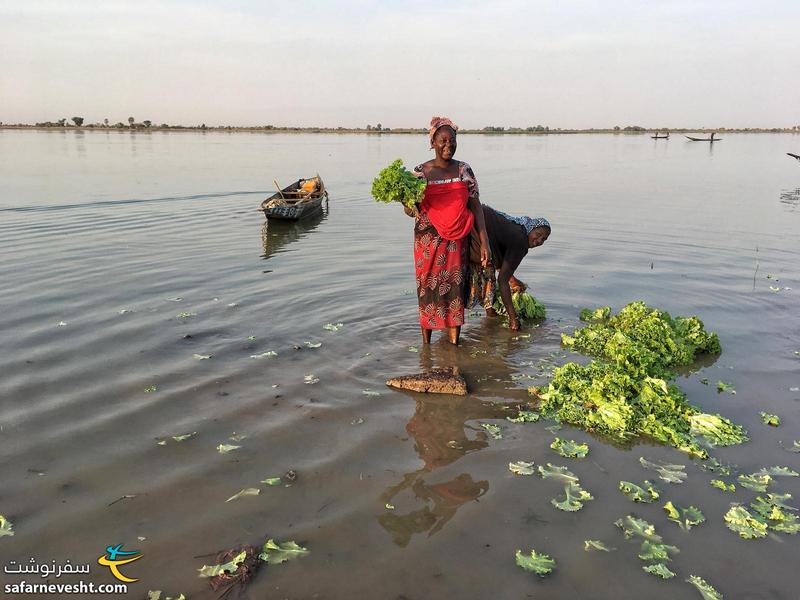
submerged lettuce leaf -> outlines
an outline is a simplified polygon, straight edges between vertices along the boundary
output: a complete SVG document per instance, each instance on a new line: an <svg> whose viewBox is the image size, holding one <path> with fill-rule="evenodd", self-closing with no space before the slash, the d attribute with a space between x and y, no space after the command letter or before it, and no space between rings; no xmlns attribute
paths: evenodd
<svg viewBox="0 0 800 600"><path fill-rule="evenodd" d="M554 450L563 457L570 458L583 458L588 454L589 448L587 444L578 443L573 440L563 440L558 437L556 437L550 445L550 448Z"/></svg>
<svg viewBox="0 0 800 600"><path fill-rule="evenodd" d="M781 419L778 415L767 413L763 411L759 413L762 421L766 425L777 427L781 424Z"/></svg>
<svg viewBox="0 0 800 600"><path fill-rule="evenodd" d="M584 551L595 550L608 552L616 550L616 548L610 548L601 541L597 540L584 540Z"/></svg>
<svg viewBox="0 0 800 600"><path fill-rule="evenodd" d="M667 544L654 542L647 539L643 541L641 550L639 556L640 559L647 561L671 561L670 553L677 553L680 551L677 547Z"/></svg>
<svg viewBox="0 0 800 600"><path fill-rule="evenodd" d="M703 413L699 413L689 417L690 427L690 434L704 437L711 446L726 446L743 443L749 440L747 433L744 428L719 415Z"/></svg>
<svg viewBox="0 0 800 600"><path fill-rule="evenodd" d="M498 425L487 423L480 423L480 426L490 434L493 439L502 439L501 429Z"/></svg>
<svg viewBox="0 0 800 600"><path fill-rule="evenodd" d="M7 536L12 536L15 534L13 530L13 524L7 518L0 514L0 537Z"/></svg>
<svg viewBox="0 0 800 600"><path fill-rule="evenodd" d="M238 570L238 566L245 561L247 555L247 551L242 551L229 562L219 565L208 566L204 565L199 571L199 577L215 577L224 573L234 574Z"/></svg>
<svg viewBox="0 0 800 600"><path fill-rule="evenodd" d="M578 483L579 479L564 466L556 466L549 463L545 466L539 465L538 470L540 475L543 479L552 478L560 479L566 483Z"/></svg>
<svg viewBox="0 0 800 600"><path fill-rule="evenodd" d="M758 492L766 492L768 486L772 479L770 475L766 473L756 473L749 475L738 475L738 481L741 486Z"/></svg>
<svg viewBox="0 0 800 600"><path fill-rule="evenodd" d="M626 539L634 537L640 537L655 543L661 543L663 540L661 536L657 534L653 525L645 520L629 515L628 515L623 518L617 520L614 524L622 530Z"/></svg>
<svg viewBox="0 0 800 600"><path fill-rule="evenodd" d="M727 484L723 481L718 479L714 479L709 482L711 486L723 491L732 493L736 491L735 484L731 483L732 484Z"/></svg>
<svg viewBox="0 0 800 600"><path fill-rule="evenodd" d="M753 475L759 476L768 475L774 477L796 477L800 476L800 473L797 472L787 467L781 466L773 466L771 467L765 467L754 473Z"/></svg>
<svg viewBox="0 0 800 600"><path fill-rule="evenodd" d="M580 510L583 506L583 502L594 499L592 495L586 491L577 483L568 483L564 489L565 495L564 499L552 499L551 502L556 508L563 511L574 512Z"/></svg>
<svg viewBox="0 0 800 600"><path fill-rule="evenodd" d="M685 508L677 507L669 500L663 507L670 520L676 523L683 529L689 530L694 526L701 524L706 520L702 512L698 508L691 506Z"/></svg>
<svg viewBox="0 0 800 600"><path fill-rule="evenodd" d="M611 310L609 306L606 306L594 309L582 309L579 314L579 319L584 322L593 321L603 321L609 319Z"/></svg>
<svg viewBox="0 0 800 600"><path fill-rule="evenodd" d="M640 457L639 461L642 466L647 469L656 471L660 479L669 483L682 484L687 477L685 471L685 465L675 464L660 464L649 461L643 457Z"/></svg>
<svg viewBox="0 0 800 600"><path fill-rule="evenodd" d="M260 559L268 564L280 564L289 560L307 555L311 552L305 548L300 546L294 541L290 541L283 543L278 543L269 538L262 547L262 551L259 555Z"/></svg>
<svg viewBox="0 0 800 600"><path fill-rule="evenodd" d="M658 576L663 579L669 579L675 576L675 573L673 572L662 563L658 563L641 567L647 572Z"/></svg>
<svg viewBox="0 0 800 600"><path fill-rule="evenodd" d="M534 462L516 461L518 462L510 462L508 465L509 470L513 473L519 475L531 475L535 472L534 467Z"/></svg>
<svg viewBox="0 0 800 600"><path fill-rule="evenodd" d="M728 528L746 539L753 539L765 537L767 534L767 524L760 518L751 514L746 508L738 504L734 504L725 515L724 519Z"/></svg>
<svg viewBox="0 0 800 600"><path fill-rule="evenodd" d="M542 577L548 575L556 567L556 563L548 554L538 553L532 549L529 555L523 554L520 550L516 550L515 556L516 564L525 570L533 572Z"/></svg>
<svg viewBox="0 0 800 600"><path fill-rule="evenodd" d="M517 417L512 418L510 417L505 417L509 422L516 423L534 422L538 422L540 418L540 414L536 412L520 410Z"/></svg>
<svg viewBox="0 0 800 600"><path fill-rule="evenodd" d="M619 488L621 492L634 502L651 503L660 497L660 491L652 485L649 481L645 481L643 487L633 483L625 481L620 481Z"/></svg>
<svg viewBox="0 0 800 600"><path fill-rule="evenodd" d="M693 585L700 593L703 600L723 600L723 596L702 578L691 574L685 581Z"/></svg>

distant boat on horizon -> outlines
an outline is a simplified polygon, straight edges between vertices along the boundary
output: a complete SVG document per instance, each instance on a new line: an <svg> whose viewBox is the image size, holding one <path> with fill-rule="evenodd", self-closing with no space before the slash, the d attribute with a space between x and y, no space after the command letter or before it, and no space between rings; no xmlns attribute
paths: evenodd
<svg viewBox="0 0 800 600"><path fill-rule="evenodd" d="M714 142L721 141L722 138L717 138L715 137L716 133L712 133L710 138L698 138L686 135L685 137L686 137L691 141L697 141Z"/></svg>
<svg viewBox="0 0 800 600"><path fill-rule="evenodd" d="M651 139L669 139L669 132L666 132L666 135L659 135L658 131L657 133L653 136L651 136Z"/></svg>
<svg viewBox="0 0 800 600"><path fill-rule="evenodd" d="M787 156L788 155L800 161L800 155L795 154L787 152Z"/></svg>

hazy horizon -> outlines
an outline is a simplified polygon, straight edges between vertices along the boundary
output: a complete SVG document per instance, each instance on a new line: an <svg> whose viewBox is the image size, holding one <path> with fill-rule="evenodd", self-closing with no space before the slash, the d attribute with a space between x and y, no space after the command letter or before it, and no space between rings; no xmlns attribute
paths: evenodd
<svg viewBox="0 0 800 600"><path fill-rule="evenodd" d="M384 127L425 127L433 114L445 114L465 128L545 125L551 128L606 128L631 125L654 127L789 127L800 124L800 65L796 37L800 6L786 1L749 2L604 2L529 3L511 0L490 3L468 1L445 9L417 2L263 3L245 1L197 6L185 0L170 2L0 2L0 121L31 123L81 115L89 122L138 120L194 125L362 127L380 122Z"/></svg>

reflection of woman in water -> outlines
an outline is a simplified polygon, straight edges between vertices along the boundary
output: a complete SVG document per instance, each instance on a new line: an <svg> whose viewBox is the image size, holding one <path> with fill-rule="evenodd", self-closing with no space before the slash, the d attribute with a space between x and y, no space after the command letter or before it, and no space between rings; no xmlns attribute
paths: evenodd
<svg viewBox="0 0 800 600"><path fill-rule="evenodd" d="M409 489L413 492L415 499L426 503L423 507L403 515L387 513L378 517L380 524L391 533L396 543L401 546L407 545L413 534L428 532L429 537L441 530L463 504L477 499L488 491L489 481L474 481L469 474L463 473L448 481L433 484L426 481L426 475L436 469L453 463L467 453L479 450L488 446L485 432L479 427L465 424L469 420L505 418L509 411L509 406L470 399L459 399L431 396L416 401L416 410L406 427L407 432L415 438L415 449L424 463L423 469L405 474L400 483L389 488L381 496L381 501L388 504L403 491ZM476 439L468 439L467 431L472 431Z"/></svg>

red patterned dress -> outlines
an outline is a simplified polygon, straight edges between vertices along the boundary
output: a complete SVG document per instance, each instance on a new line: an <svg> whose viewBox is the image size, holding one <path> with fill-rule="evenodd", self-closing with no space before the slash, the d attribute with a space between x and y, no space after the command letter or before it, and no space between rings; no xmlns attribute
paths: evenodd
<svg viewBox="0 0 800 600"><path fill-rule="evenodd" d="M414 240L414 256L420 323L424 329L439 329L464 325L465 304L469 290L469 236L475 218L467 205L469 197L478 197L477 183L469 165L459 161L459 178L428 182L419 215L415 221ZM417 174L423 177L421 165L414 170Z"/></svg>

